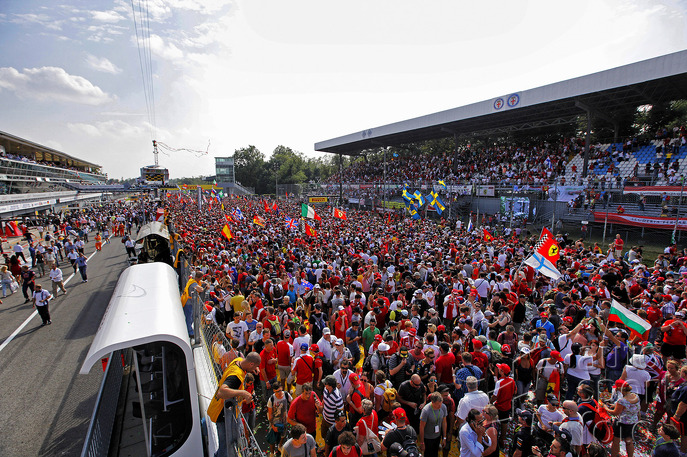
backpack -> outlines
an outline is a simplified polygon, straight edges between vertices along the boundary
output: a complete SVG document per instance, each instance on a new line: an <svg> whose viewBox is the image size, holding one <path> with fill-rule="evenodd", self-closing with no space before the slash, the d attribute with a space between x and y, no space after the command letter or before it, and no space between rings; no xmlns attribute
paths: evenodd
<svg viewBox="0 0 687 457"><path fill-rule="evenodd" d="M590 424L587 427L594 437L602 444L610 444L614 438L614 433L612 428L610 415L601 407L596 400L592 399L589 403L584 402L588 408L594 412L594 417Z"/></svg>
<svg viewBox="0 0 687 457"><path fill-rule="evenodd" d="M408 426L404 431L397 429L396 428L396 432L402 434L401 441L402 448L407 452L408 457L420 457L420 453L417 447L417 436L414 430Z"/></svg>
<svg viewBox="0 0 687 457"><path fill-rule="evenodd" d="M396 389L392 387L386 388L383 394L382 401L382 409L386 412L391 412L393 403L396 401L398 393Z"/></svg>
<svg viewBox="0 0 687 457"><path fill-rule="evenodd" d="M322 362L322 369L323 377L334 374L334 369L332 364L330 360L322 356L319 355L315 357L318 359Z"/></svg>
<svg viewBox="0 0 687 457"><path fill-rule="evenodd" d="M282 286L279 284L274 284L270 289L271 294L274 301L280 300L282 299L284 294Z"/></svg>

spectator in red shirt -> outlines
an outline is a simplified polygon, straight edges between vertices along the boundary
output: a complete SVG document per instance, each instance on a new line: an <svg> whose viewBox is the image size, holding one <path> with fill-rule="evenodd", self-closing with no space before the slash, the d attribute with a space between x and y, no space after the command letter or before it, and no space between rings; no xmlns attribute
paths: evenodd
<svg viewBox="0 0 687 457"><path fill-rule="evenodd" d="M455 358L454 354L450 352L450 345L446 342L441 342L439 346L441 354L437 359L435 363L435 369L439 382L443 384L451 384L453 381L453 366L455 363Z"/></svg>
<svg viewBox="0 0 687 457"><path fill-rule="evenodd" d="M304 384L309 383L312 385L315 371L314 363L314 359L308 352L309 347L307 343L302 343L300 347L300 355L296 360L293 367L293 378L294 376L296 386L295 391L295 395L300 395L302 391Z"/></svg>
<svg viewBox="0 0 687 457"><path fill-rule="evenodd" d="M365 398L365 394L362 383L356 373L351 373L349 376L349 380L351 384L351 389L347 401L349 406L350 424L357 424L359 419L363 416L364 410L363 412L362 402Z"/></svg>
<svg viewBox="0 0 687 457"><path fill-rule="evenodd" d="M286 389L286 381L291 371L292 357L292 347L288 340L290 336L290 330L286 329L284 332L285 339L278 342L276 346L277 356L278 361L277 364L279 372L280 381L285 391Z"/></svg>
<svg viewBox="0 0 687 457"><path fill-rule="evenodd" d="M489 360L486 354L481 351L483 344L482 342L476 339L472 339L473 348L473 352L469 353L473 356L472 364L479 368L483 374L487 372L487 369L489 365Z"/></svg>
<svg viewBox="0 0 687 457"><path fill-rule="evenodd" d="M260 369L260 382L264 393L265 391L265 401L267 401L272 395L271 383L277 380L277 364L278 362L277 351L274 346L274 342L271 338L266 340L264 349L260 353L261 360Z"/></svg>
<svg viewBox="0 0 687 457"><path fill-rule="evenodd" d="M323 405L317 396L313 391L312 383L305 383L302 387L302 393L291 402L288 414L288 422L293 426L300 424L304 426L309 434L315 437L317 429L317 415L321 413Z"/></svg>

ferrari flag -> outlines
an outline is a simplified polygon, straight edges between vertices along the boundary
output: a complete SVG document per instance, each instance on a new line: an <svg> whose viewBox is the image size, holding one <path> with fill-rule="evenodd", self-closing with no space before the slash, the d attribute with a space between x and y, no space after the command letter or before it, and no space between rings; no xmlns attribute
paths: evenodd
<svg viewBox="0 0 687 457"><path fill-rule="evenodd" d="M305 223L305 231L306 235L313 237L317 237L317 231L309 225L310 224Z"/></svg>
<svg viewBox="0 0 687 457"><path fill-rule="evenodd" d="M334 208L333 211L333 217L339 219L343 220L347 220L347 217L345 212L344 211L337 208Z"/></svg>

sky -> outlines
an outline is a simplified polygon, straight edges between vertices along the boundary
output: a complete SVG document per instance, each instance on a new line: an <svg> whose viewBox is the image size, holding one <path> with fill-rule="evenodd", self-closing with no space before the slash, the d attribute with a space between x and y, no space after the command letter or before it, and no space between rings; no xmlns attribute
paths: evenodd
<svg viewBox="0 0 687 457"><path fill-rule="evenodd" d="M0 0L0 130L97 164L112 178L138 177L140 167L153 164L153 138L169 147L158 159L174 178L214 174L214 157L231 156L236 149L254 145L267 156L280 144L312 157L324 154L314 151L314 143L347 134L687 49L687 0L535 0L436 0L425 2L402 0L377 0L337 2L318 0L49 0Z"/></svg>

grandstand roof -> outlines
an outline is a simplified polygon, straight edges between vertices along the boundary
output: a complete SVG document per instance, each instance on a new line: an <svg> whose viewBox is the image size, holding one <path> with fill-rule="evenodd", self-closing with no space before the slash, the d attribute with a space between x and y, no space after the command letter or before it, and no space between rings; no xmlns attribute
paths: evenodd
<svg viewBox="0 0 687 457"><path fill-rule="evenodd" d="M514 92L476 103L361 131L315 143L315 150L354 156L366 149L394 146L455 135L498 135L513 131L571 123L588 109L611 120L619 114L634 110L639 106L687 98L687 50L532 89Z"/></svg>
<svg viewBox="0 0 687 457"><path fill-rule="evenodd" d="M70 155L28 140L0 131L0 146L4 147L5 151L10 154L22 155L36 158L38 160L45 160L53 162L66 162L71 166L75 166L95 168L102 168L102 166L80 159L74 157Z"/></svg>

